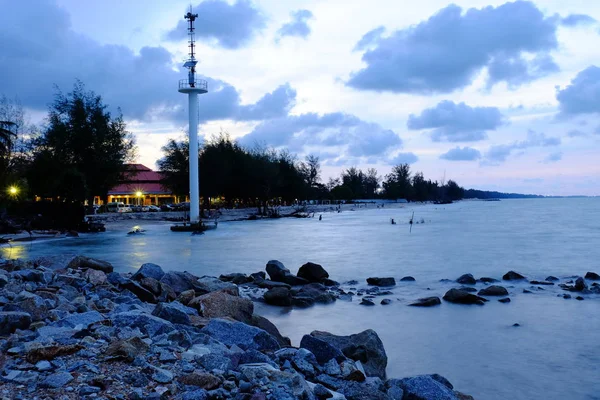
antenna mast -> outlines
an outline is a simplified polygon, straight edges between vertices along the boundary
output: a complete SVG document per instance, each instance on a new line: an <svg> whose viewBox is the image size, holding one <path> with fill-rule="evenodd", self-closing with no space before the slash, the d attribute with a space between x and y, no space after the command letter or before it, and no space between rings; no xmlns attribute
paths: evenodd
<svg viewBox="0 0 600 400"><path fill-rule="evenodd" d="M185 62L184 67L189 68L188 81L191 88L195 87L195 67L197 63L195 56L195 33L194 22L198 15L199 14L193 14L191 6L190 5L190 10L184 17L189 23L188 29L189 41L189 59Z"/></svg>

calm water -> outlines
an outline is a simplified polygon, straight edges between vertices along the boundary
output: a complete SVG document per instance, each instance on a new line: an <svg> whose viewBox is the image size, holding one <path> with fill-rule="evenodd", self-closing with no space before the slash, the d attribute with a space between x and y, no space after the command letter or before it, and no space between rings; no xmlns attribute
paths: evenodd
<svg viewBox="0 0 600 400"><path fill-rule="evenodd" d="M302 335L316 329L348 335L369 328L376 330L384 342L389 357L388 376L395 377L437 372L445 376L458 388L480 399L600 399L600 297L591 295L584 301L566 300L555 296L562 292L554 286L528 295L521 292L529 284L516 284L508 287L513 301L506 305L491 301L482 307L445 304L431 309L419 309L405 306L411 300L424 296L441 295L453 285L438 282L443 278L454 279L463 273L500 278L507 270L514 269L533 279L542 279L551 274L562 277L600 271L600 199L546 199L491 202L465 202L444 206L429 205L365 210L324 215L323 220L301 219L222 223L217 230L201 236L170 233L166 225L144 225L148 232L142 236L126 236L127 226L117 226L103 234L2 248L2 256L27 258L59 252L78 253L111 261L119 271L131 271L145 262L154 262L166 269L187 270L199 275L216 275L229 272L254 272L263 269L267 259L278 259L294 272L306 261L323 264L335 281L363 280L370 276L414 276L418 282L398 284L394 292L392 305L366 308L358 305L358 300L302 310L287 310L257 304L257 310L268 317L297 345ZM416 221L425 220L409 233L408 220L414 210ZM395 218L399 225L390 225L389 218ZM517 321L521 327L511 327Z"/></svg>

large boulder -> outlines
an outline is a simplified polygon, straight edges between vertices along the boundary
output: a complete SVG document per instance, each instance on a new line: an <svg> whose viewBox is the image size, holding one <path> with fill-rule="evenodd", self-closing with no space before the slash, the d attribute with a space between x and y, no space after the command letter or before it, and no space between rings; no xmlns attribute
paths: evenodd
<svg viewBox="0 0 600 400"><path fill-rule="evenodd" d="M153 337L158 334L167 333L176 330L172 323L164 319L139 311L128 311L126 312L116 313L111 316L112 326L118 328L129 327L134 329L137 328L143 333L151 337Z"/></svg>
<svg viewBox="0 0 600 400"><path fill-rule="evenodd" d="M424 307L430 307L434 306L439 305L441 304L441 300L437 297L433 297L419 298L416 302L409 304L409 306Z"/></svg>
<svg viewBox="0 0 600 400"><path fill-rule="evenodd" d="M587 272L585 276L585 279L596 281L600 280L600 275L594 272Z"/></svg>
<svg viewBox="0 0 600 400"><path fill-rule="evenodd" d="M309 335L304 335L300 343L300 348L304 348L312 352L316 358L319 364L323 365L329 361L329 360L334 359L339 362L344 361L342 360L347 359L339 348L334 346L328 342L319 338Z"/></svg>
<svg viewBox="0 0 600 400"><path fill-rule="evenodd" d="M222 291L216 291L194 298L187 306L197 309L200 315L207 318L224 318L228 317L246 323L251 323L254 309L253 302L249 299L238 297Z"/></svg>
<svg viewBox="0 0 600 400"><path fill-rule="evenodd" d="M292 292L292 304L299 307L303 307L310 306L316 303L324 304L328 304L335 302L336 298L324 285L317 283L311 283L304 286L299 290Z"/></svg>
<svg viewBox="0 0 600 400"><path fill-rule="evenodd" d="M82 256L78 256L78 264L74 265L73 266L69 265L70 268L77 268L81 269L85 268L98 270L107 273L113 272L113 266L109 262L92 258Z"/></svg>
<svg viewBox="0 0 600 400"><path fill-rule="evenodd" d="M145 354L149 351L150 346L137 336L134 336L125 340L115 340L109 344L105 352L106 355L115 358L124 359L129 362L132 362L136 356Z"/></svg>
<svg viewBox="0 0 600 400"><path fill-rule="evenodd" d="M93 269L87 269L83 274L83 278L87 280L90 283L95 286L100 285L102 285L106 283L107 279L106 273L102 271Z"/></svg>
<svg viewBox="0 0 600 400"><path fill-rule="evenodd" d="M136 272L131 278L135 280L140 280L144 278L152 278L160 281L165 274L162 268L158 265L151 263L144 263Z"/></svg>
<svg viewBox="0 0 600 400"><path fill-rule="evenodd" d="M395 286L396 284L395 279L392 277L371 277L367 279L367 283L370 285L377 286Z"/></svg>
<svg viewBox="0 0 600 400"><path fill-rule="evenodd" d="M0 311L0 335L7 335L13 333L18 329L25 330L23 329L28 329L32 321L32 318L30 314L24 312L20 312Z"/></svg>
<svg viewBox="0 0 600 400"><path fill-rule="evenodd" d="M465 304L474 304L483 305L486 300L483 298L478 296L459 289L450 289L442 298L447 301L452 303Z"/></svg>
<svg viewBox="0 0 600 400"><path fill-rule="evenodd" d="M215 277L209 276L203 276L195 282L196 287L195 291L199 294L204 294L213 292L218 291L223 291L228 293L234 296L239 296L239 290L237 285L229 282L225 282Z"/></svg>
<svg viewBox="0 0 600 400"><path fill-rule="evenodd" d="M274 351L280 348L278 341L271 335L264 330L239 322L234 322L221 319L211 319L209 323L200 331L210 336L222 343L228 346L236 345L244 350L252 349L262 351Z"/></svg>
<svg viewBox="0 0 600 400"><path fill-rule="evenodd" d="M164 274L164 275L160 280L160 282L170 286L177 295L187 290L193 289L197 289L197 277L194 276L186 272L171 271Z"/></svg>
<svg viewBox="0 0 600 400"><path fill-rule="evenodd" d="M141 301L149 303L157 303L157 299L155 295L149 290L143 287L137 282L130 280L128 280L122 284L121 283L121 287L130 291L138 297Z"/></svg>
<svg viewBox="0 0 600 400"><path fill-rule="evenodd" d="M266 318L255 313L252 317L252 321L251 325L252 325L265 331L275 337L281 347L287 347L291 345L291 340L287 337L282 336L277 327L270 321Z"/></svg>
<svg viewBox="0 0 600 400"><path fill-rule="evenodd" d="M574 291L583 291L583 290L587 289L587 285L585 281L582 277L579 277L575 280Z"/></svg>
<svg viewBox="0 0 600 400"><path fill-rule="evenodd" d="M270 260L266 266L266 270L270 277L272 281L285 283L293 286L300 285L304 285L310 282L303 278L298 277L294 275L280 262L276 260Z"/></svg>
<svg viewBox="0 0 600 400"><path fill-rule="evenodd" d="M329 278L328 272L320 265L312 262L309 262L301 266L297 274L298 277L308 280L310 282L319 282L324 279Z"/></svg>
<svg viewBox="0 0 600 400"><path fill-rule="evenodd" d="M501 278L504 280L512 281L513 280L521 280L526 279L524 276L512 270L508 272Z"/></svg>
<svg viewBox="0 0 600 400"><path fill-rule="evenodd" d="M40 257L32 261L33 265L38 266L43 266L54 270L79 269L93 269L102 271L106 273L110 273L113 272L113 266L108 262L74 254L63 254L59 255Z"/></svg>
<svg viewBox="0 0 600 400"><path fill-rule="evenodd" d="M376 332L370 329L359 333L347 336L342 336L334 335L328 332L316 331L311 332L310 336L326 342L341 351L343 355L355 361L361 361L367 376L375 376L385 380L386 375L387 357L383 344Z"/></svg>
<svg viewBox="0 0 600 400"><path fill-rule="evenodd" d="M267 291L263 296L266 303L271 305L280 306L292 306L292 298L291 293L289 289L285 287L276 287Z"/></svg>
<svg viewBox="0 0 600 400"><path fill-rule="evenodd" d="M483 296L506 296L509 294L508 293L507 289L501 286L495 285L493 285L488 287L484 288L479 291L478 295Z"/></svg>
<svg viewBox="0 0 600 400"><path fill-rule="evenodd" d="M195 310L189 307L187 307L177 302L173 302L171 303L159 303L155 308L152 313L152 315L174 323L186 325L191 325L190 314L195 315Z"/></svg>
<svg viewBox="0 0 600 400"><path fill-rule="evenodd" d="M464 284L469 284L473 285L476 284L476 280L473 276L472 274L463 274L457 279L456 280L457 283Z"/></svg>
<svg viewBox="0 0 600 400"><path fill-rule="evenodd" d="M402 389L404 394L403 397L404 400L458 400L458 398L453 391L453 390L438 380L434 379L431 375L420 375L422 376L411 377L398 380L394 380L394 384L398 386Z"/></svg>

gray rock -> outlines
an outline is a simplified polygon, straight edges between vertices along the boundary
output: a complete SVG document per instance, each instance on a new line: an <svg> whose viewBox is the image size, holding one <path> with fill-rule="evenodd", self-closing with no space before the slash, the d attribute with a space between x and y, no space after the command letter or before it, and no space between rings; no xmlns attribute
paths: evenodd
<svg viewBox="0 0 600 400"><path fill-rule="evenodd" d="M88 312L77 314L73 314L52 324L52 326L72 328L80 327L85 328L94 323L105 320L104 316L97 311L88 311Z"/></svg>
<svg viewBox="0 0 600 400"><path fill-rule="evenodd" d="M391 400L402 400L404 395L404 392L400 384L400 380L398 379L389 379L385 384L386 392L388 396Z"/></svg>
<svg viewBox="0 0 600 400"><path fill-rule="evenodd" d="M325 279L330 277L328 273L320 264L309 262L301 266L297 274L298 277L308 280L310 282L319 282Z"/></svg>
<svg viewBox="0 0 600 400"><path fill-rule="evenodd" d="M253 302L249 299L232 295L224 291L214 291L195 298L189 303L189 307L193 307L199 311L200 315L206 318L231 318L246 323L251 323L254 307Z"/></svg>
<svg viewBox="0 0 600 400"><path fill-rule="evenodd" d="M582 277L578 277L575 282L574 289L576 291L582 291L586 289L587 289L587 285L585 281Z"/></svg>
<svg viewBox="0 0 600 400"><path fill-rule="evenodd" d="M476 284L476 281L472 274L465 274L456 279L457 284L458 283L463 284L469 284L471 285Z"/></svg>
<svg viewBox="0 0 600 400"><path fill-rule="evenodd" d="M251 325L266 331L266 332L270 334L277 339L278 343L283 347L291 345L291 340L287 337L283 337L275 325L270 321L266 318L256 314L253 314L252 317Z"/></svg>
<svg viewBox="0 0 600 400"><path fill-rule="evenodd" d="M316 359L319 364L324 364L333 359L339 362L344 360L346 358L342 352L341 348L336 347L328 342L317 337L310 335L304 335L301 340L300 344L300 348L304 348L308 350L313 353Z"/></svg>
<svg viewBox="0 0 600 400"><path fill-rule="evenodd" d="M292 298L291 293L289 289L285 287L276 287L267 291L263 296L266 303L271 305L280 306L292 306Z"/></svg>
<svg viewBox="0 0 600 400"><path fill-rule="evenodd" d="M11 276L28 282L41 282L46 283L43 272L41 271L30 269L26 269L22 270L11 272Z"/></svg>
<svg viewBox="0 0 600 400"><path fill-rule="evenodd" d="M336 298L333 294L329 293L328 289L323 285L319 283L311 283L303 286L300 290L292 292L293 293L293 297L292 301L294 305L302 306L302 302L306 302L306 304L311 305L315 303L325 304L329 304L335 302Z"/></svg>
<svg viewBox="0 0 600 400"><path fill-rule="evenodd" d="M483 298L461 290L457 289L450 289L442 298L447 301L452 303L465 304L474 304L483 305L486 300Z"/></svg>
<svg viewBox="0 0 600 400"><path fill-rule="evenodd" d="M499 282L499 280L494 278L486 277L482 277L477 280L484 283L492 283Z"/></svg>
<svg viewBox="0 0 600 400"><path fill-rule="evenodd" d="M152 378L153 380L159 383L163 383L164 384L169 383L173 380L174 376L172 372L168 370L156 367L153 367L154 373L153 371Z"/></svg>
<svg viewBox="0 0 600 400"><path fill-rule="evenodd" d="M177 295L187 290L196 289L197 285L197 278L190 274L186 272L169 271L160 280L160 282L170 286Z"/></svg>
<svg viewBox="0 0 600 400"><path fill-rule="evenodd" d="M546 277L545 281L554 282L559 281L559 279L557 277L553 276L550 276Z"/></svg>
<svg viewBox="0 0 600 400"><path fill-rule="evenodd" d="M157 305L152 313L152 315L174 323L186 325L190 325L191 323L188 308L193 312L195 310L185 306L180 303L176 302L171 303L161 303L157 304Z"/></svg>
<svg viewBox="0 0 600 400"><path fill-rule="evenodd" d="M219 276L219 280L226 282L231 282L237 285L253 282L254 280L253 278L246 275L247 274L239 273L231 273L229 274L223 274Z"/></svg>
<svg viewBox="0 0 600 400"><path fill-rule="evenodd" d="M300 348L291 359L294 368L308 378L311 379L315 376L316 366L318 369L318 363L316 358L313 353L308 350L304 348Z"/></svg>
<svg viewBox="0 0 600 400"><path fill-rule="evenodd" d="M237 285L229 282L225 282L215 277L207 276L203 276L195 282L196 287L195 291L199 294L204 294L213 292L218 291L223 291L231 295L235 296L239 296L239 290Z"/></svg>
<svg viewBox="0 0 600 400"><path fill-rule="evenodd" d="M414 277L410 276L406 276L400 279L401 282L413 282L417 280Z"/></svg>
<svg viewBox="0 0 600 400"><path fill-rule="evenodd" d="M375 303L369 299L363 298L361 302L360 301L360 305L373 306L375 305Z"/></svg>
<svg viewBox="0 0 600 400"><path fill-rule="evenodd" d="M585 276L585 279L592 280L592 281L596 281L600 280L600 275L594 272L587 272Z"/></svg>
<svg viewBox="0 0 600 400"><path fill-rule="evenodd" d="M441 300L437 297L433 296L434 297L419 298L416 302L409 304L409 306L424 307L430 307L434 306L439 305L441 304Z"/></svg>
<svg viewBox="0 0 600 400"><path fill-rule="evenodd" d="M346 336L338 336L327 332L315 331L311 332L310 336L324 341L341 351L341 353L352 360L361 362L368 377L369 376L375 376L385 380L386 375L387 357L383 344L375 331L371 330L366 330L357 334Z"/></svg>
<svg viewBox="0 0 600 400"><path fill-rule="evenodd" d="M403 399L418 400L458 400L458 399L452 390L442 383L428 375L423 375L414 377L404 378L394 383L403 390L404 394Z"/></svg>
<svg viewBox="0 0 600 400"><path fill-rule="evenodd" d="M268 273L271 280L277 282L282 282L286 275L291 275L290 271L280 261L276 260L269 260L266 265L266 272Z"/></svg>
<svg viewBox="0 0 600 400"><path fill-rule="evenodd" d="M316 384L313 390L314 395L320 400L323 399L327 399L333 397L333 394L326 388L322 385L320 384Z"/></svg>
<svg viewBox="0 0 600 400"><path fill-rule="evenodd" d="M37 381L39 377L39 373L32 371L7 370L6 370L6 376L0 377L3 381L12 382L19 384L29 384L33 383Z"/></svg>
<svg viewBox="0 0 600 400"><path fill-rule="evenodd" d="M238 322L233 322L221 319L211 319L208 325L203 328L201 332L209 335L224 344L230 346L234 344L245 350L252 349L263 351L274 351L280 348L279 344L275 338L264 330Z"/></svg>
<svg viewBox="0 0 600 400"><path fill-rule="evenodd" d="M516 280L521 280L526 279L524 276L514 271L509 271L501 278L504 280L509 280L507 281Z"/></svg>
<svg viewBox="0 0 600 400"><path fill-rule="evenodd" d="M137 296L141 301L151 303L157 303L157 299L155 295L149 290L145 288L136 282L128 279L125 283L121 284L121 287L128 290Z"/></svg>
<svg viewBox="0 0 600 400"><path fill-rule="evenodd" d="M497 300L501 303L510 303L511 301L511 299L507 297L508 298L504 298Z"/></svg>
<svg viewBox="0 0 600 400"><path fill-rule="evenodd" d="M38 371L43 372L49 371L53 369L52 365L49 361L43 360L38 362L35 365L35 367Z"/></svg>
<svg viewBox="0 0 600 400"><path fill-rule="evenodd" d="M231 370L234 366L230 358L220 354L210 353L202 355L196 359L197 364L201 366L208 371L218 370L225 371Z"/></svg>
<svg viewBox="0 0 600 400"><path fill-rule="evenodd" d="M41 382L40 386L46 388L57 389L63 387L74 379L70 373L66 372L56 372L56 373L49 375L45 380Z"/></svg>
<svg viewBox="0 0 600 400"><path fill-rule="evenodd" d="M483 296L481 295L488 296L506 296L508 295L508 291L504 287L496 285L494 285L484 288L479 291L478 295Z"/></svg>
<svg viewBox="0 0 600 400"><path fill-rule="evenodd" d="M24 330L29 328L32 321L32 318L30 314L23 312L0 311L0 335L5 335L13 333L18 329Z"/></svg>
<svg viewBox="0 0 600 400"><path fill-rule="evenodd" d="M141 266L131 278L138 281L144 278L152 278L160 281L165 274L162 268L158 265L151 263L146 263Z"/></svg>
<svg viewBox="0 0 600 400"><path fill-rule="evenodd" d="M383 286L395 286L396 284L395 279L392 277L371 277L367 279L367 283L370 285L382 287Z"/></svg>
<svg viewBox="0 0 600 400"><path fill-rule="evenodd" d="M267 289L271 289L277 287L284 287L290 289L291 285L281 282L277 282L264 279L266 280L261 280L256 283L259 288Z"/></svg>
<svg viewBox="0 0 600 400"><path fill-rule="evenodd" d="M380 304L383 305L388 305L392 303L392 300L387 298L382 300L381 300Z"/></svg>
<svg viewBox="0 0 600 400"><path fill-rule="evenodd" d="M165 320L139 311L130 311L128 312L117 313L111 316L111 319L113 326L122 328L123 327L138 328L143 333L151 337L153 337L158 334L171 332L176 329L171 322Z"/></svg>
<svg viewBox="0 0 600 400"><path fill-rule="evenodd" d="M113 285L118 286L124 284L126 284L129 280L121 275L122 274L114 272L107 274L107 281Z"/></svg>
<svg viewBox="0 0 600 400"><path fill-rule="evenodd" d="M101 388L94 386L84 385L79 388L78 394L81 396L85 396L99 393L101 390Z"/></svg>
<svg viewBox="0 0 600 400"><path fill-rule="evenodd" d="M197 390L189 391L185 392L182 397L182 400L206 400L210 397L209 396L207 391L203 389L195 389Z"/></svg>

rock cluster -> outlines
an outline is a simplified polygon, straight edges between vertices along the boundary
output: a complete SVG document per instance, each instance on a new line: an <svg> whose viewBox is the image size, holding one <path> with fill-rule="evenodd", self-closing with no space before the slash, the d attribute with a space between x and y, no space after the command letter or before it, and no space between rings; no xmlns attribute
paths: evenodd
<svg viewBox="0 0 600 400"><path fill-rule="evenodd" d="M448 381L436 374L402 379L386 379L387 356L378 335L372 329L348 337L317 331L305 336L297 349L267 319L255 314L252 301L241 296L236 282L263 282L265 277L259 273L249 277L234 273L220 278L200 277L184 272L166 272L156 264L144 264L134 275L113 273L109 264L97 260L82 258L77 261L56 258L38 260L32 263L8 262L0 266L0 398L113 399L239 400L346 399L350 400L467 399L471 397L455 391ZM306 283L291 298L312 298L322 295L321 282ZM328 279L320 268L308 266L299 278L307 281ZM291 290L286 286L274 286L271 290Z"/></svg>

